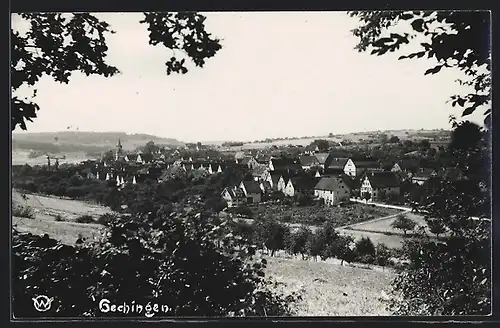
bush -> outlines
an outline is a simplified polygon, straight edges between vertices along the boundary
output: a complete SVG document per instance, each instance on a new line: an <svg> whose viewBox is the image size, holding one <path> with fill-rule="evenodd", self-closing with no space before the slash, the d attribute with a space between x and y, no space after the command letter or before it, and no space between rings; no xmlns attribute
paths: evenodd
<svg viewBox="0 0 500 328"><path fill-rule="evenodd" d="M375 263L380 266L387 266L389 263L389 259L391 256L390 251L386 245L382 244L378 244L376 248L376 250Z"/></svg>
<svg viewBox="0 0 500 328"><path fill-rule="evenodd" d="M78 223L93 223L95 222L92 216L90 215L82 215L78 217L77 217L75 221Z"/></svg>
<svg viewBox="0 0 500 328"><path fill-rule="evenodd" d="M362 237L362 238L357 241L356 240L354 251L356 258L356 260L362 263L371 264L375 262L376 251L375 247L373 243L369 237Z"/></svg>
<svg viewBox="0 0 500 328"><path fill-rule="evenodd" d="M18 206L14 206L12 210L12 216L24 218L35 219L36 216L34 210L30 207L26 205L16 205Z"/></svg>
<svg viewBox="0 0 500 328"><path fill-rule="evenodd" d="M245 217L253 217L253 213L251 209L244 205L240 205L242 206L235 207L230 209L230 212L236 214L238 214Z"/></svg>
<svg viewBox="0 0 500 328"><path fill-rule="evenodd" d="M58 215L55 215L54 220L59 222L60 221L64 221L61 215L60 214L56 214Z"/></svg>
<svg viewBox="0 0 500 328"><path fill-rule="evenodd" d="M98 301L104 298L112 300L116 305L126 302L167 304L170 308L168 313L155 316L281 316L290 314L289 304L294 301L294 297L287 297L271 292L264 278L265 260L260 261L252 257L252 249L239 244L234 236L222 225L213 225L210 218L198 213L177 213L168 219L159 212L147 215L122 216L110 226L110 235L105 242L97 245L65 246L49 238L15 233L13 240L14 257L13 310L16 317L38 317L42 316L59 317L93 316L101 317L107 315L98 310ZM51 295L55 300L53 309L42 313L34 311L31 298L40 294ZM154 219L162 219L163 227L153 230L149 223Z"/></svg>
<svg viewBox="0 0 500 328"><path fill-rule="evenodd" d="M114 222L118 219L118 216L116 214L110 213L104 213L98 217L97 222L98 223L106 226Z"/></svg>

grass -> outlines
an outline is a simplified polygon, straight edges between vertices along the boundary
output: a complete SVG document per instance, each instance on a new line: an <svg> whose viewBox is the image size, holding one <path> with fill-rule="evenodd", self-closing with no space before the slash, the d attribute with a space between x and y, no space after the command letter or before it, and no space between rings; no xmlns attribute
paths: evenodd
<svg viewBox="0 0 500 328"><path fill-rule="evenodd" d="M394 272L390 270L384 272L321 262L305 261L292 259L272 258L267 257L268 263L266 270L266 275L276 279L279 283L276 289L283 292L297 291L302 296L302 300L294 305L294 315L301 316L381 316L390 314L386 308L387 302L384 298L384 293L389 295L391 282L394 277Z"/></svg>
<svg viewBox="0 0 500 328"><path fill-rule="evenodd" d="M355 225L352 229L359 230L364 230L374 232L389 233L398 234L402 234L402 230L395 229L390 225L398 218L396 217L388 218L388 219L372 222L360 223ZM427 226L423 216L412 213L405 213L406 216L414 221L419 225Z"/></svg>
<svg viewBox="0 0 500 328"><path fill-rule="evenodd" d="M30 206L24 205L14 205L12 211L12 216L16 216L17 217L33 219L35 218L35 214L34 210Z"/></svg>
<svg viewBox="0 0 500 328"><path fill-rule="evenodd" d="M42 235L47 234L51 237L67 245L74 245L80 234L82 236L87 240L91 240L100 239L103 235L105 230L103 226L98 224L83 224L72 222L54 220L52 216L42 214L33 219L28 220L13 216L12 221L13 228L20 232L28 232L37 235Z"/></svg>
<svg viewBox="0 0 500 328"><path fill-rule="evenodd" d="M32 219L27 220L20 216L18 212L13 213L12 223L14 228L21 232L29 232L33 234L40 235L47 234L51 237L69 245L73 245L81 234L85 240L91 240L102 237L105 230L103 225L97 223L91 218L112 212L107 208L90 204L80 201L61 199L57 197L53 197L33 195L26 195L26 202L22 197L20 193L13 191L12 199L14 207L19 206L24 203L36 213ZM78 223L77 220L90 223ZM88 218L92 219L91 222Z"/></svg>
<svg viewBox="0 0 500 328"><path fill-rule="evenodd" d="M75 221L80 215L86 215L99 216L106 213L111 213L110 209L103 206L91 204L86 202L81 201L64 199L54 196L45 196L26 194L26 199L24 200L19 192L13 190L12 197L13 203L23 204L24 203L28 206L37 210L42 213L54 216L61 215L66 221Z"/></svg>

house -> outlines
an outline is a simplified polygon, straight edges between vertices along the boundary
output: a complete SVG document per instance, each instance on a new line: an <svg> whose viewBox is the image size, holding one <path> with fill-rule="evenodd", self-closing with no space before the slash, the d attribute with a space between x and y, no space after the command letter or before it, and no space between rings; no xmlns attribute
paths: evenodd
<svg viewBox="0 0 500 328"><path fill-rule="evenodd" d="M393 195L398 197L400 194L400 181L395 172L372 172L366 173L362 182L360 190L362 198L369 199L381 200L385 196Z"/></svg>
<svg viewBox="0 0 500 328"><path fill-rule="evenodd" d="M414 158L408 158L404 159L401 159L403 160L397 162L392 166L391 171L396 172L403 172L407 174L411 173L411 174L415 173L419 170L420 164L418 160Z"/></svg>
<svg viewBox="0 0 500 328"><path fill-rule="evenodd" d="M234 157L236 161L237 163L238 161L238 160L242 159L248 156L245 152L239 151L241 152L236 152L234 156Z"/></svg>
<svg viewBox="0 0 500 328"><path fill-rule="evenodd" d="M449 168L442 168L441 170L435 171L433 172L435 172L434 176L444 179L454 181L466 179L466 176L464 172L457 168L451 167L447 167Z"/></svg>
<svg viewBox="0 0 500 328"><path fill-rule="evenodd" d="M450 140L434 140L429 142L430 146L430 148L441 151L446 149L450 143Z"/></svg>
<svg viewBox="0 0 500 328"><path fill-rule="evenodd" d="M274 189L272 190L278 190L278 184L283 172L275 171L268 171L268 172L265 176L264 181L266 181L272 186L270 187Z"/></svg>
<svg viewBox="0 0 500 328"><path fill-rule="evenodd" d="M261 190L259 185L260 184L255 181L242 181L240 184L240 188L243 192L249 203L257 203L261 202Z"/></svg>
<svg viewBox="0 0 500 328"><path fill-rule="evenodd" d="M327 177L337 176L345 174L344 169L336 168L327 168L323 170L323 172L322 176Z"/></svg>
<svg viewBox="0 0 500 328"><path fill-rule="evenodd" d="M315 153L314 156L315 156L317 160L319 165L324 167L324 165L329 155L329 153Z"/></svg>
<svg viewBox="0 0 500 328"><path fill-rule="evenodd" d="M237 159L236 162L237 164L244 165L251 169L259 165L258 161L253 157L252 156L248 156L241 159Z"/></svg>
<svg viewBox="0 0 500 328"><path fill-rule="evenodd" d="M271 184L267 181L261 181L259 184L260 190L261 188L262 193L266 194L272 192L273 188L272 190Z"/></svg>
<svg viewBox="0 0 500 328"><path fill-rule="evenodd" d="M253 173L251 173L255 181L265 180L266 175L267 177L268 171L267 166L258 164L260 165L253 167L252 172Z"/></svg>
<svg viewBox="0 0 500 328"><path fill-rule="evenodd" d="M208 171L210 174L221 173L223 172L223 164L221 163L212 163L208 164Z"/></svg>
<svg viewBox="0 0 500 328"><path fill-rule="evenodd" d="M291 177L288 181L284 189L283 188L283 192L286 196L293 197L298 193L307 194L313 194L315 187L320 179L314 177L308 176L297 176L295 177Z"/></svg>
<svg viewBox="0 0 500 328"><path fill-rule="evenodd" d="M344 150L334 149L328 153L328 155L323 164L323 168L328 168L331 164L331 163L335 161L340 161L344 163L339 163L333 166L334 167L338 167L345 164L349 158L350 155Z"/></svg>
<svg viewBox="0 0 500 328"><path fill-rule="evenodd" d="M148 153L141 153L143 154L138 154L138 159L137 161L141 163L149 163L153 162L154 158L154 154Z"/></svg>
<svg viewBox="0 0 500 328"><path fill-rule="evenodd" d="M377 161L369 160L358 160L354 161L350 158L346 163L344 167L344 173L352 177L359 176L361 172L365 171L369 171L378 170L382 171Z"/></svg>
<svg viewBox="0 0 500 328"><path fill-rule="evenodd" d="M288 158L271 158L269 162L269 170L272 171L286 171L284 170L299 172L297 171L303 170L301 166L296 160Z"/></svg>
<svg viewBox="0 0 500 328"><path fill-rule="evenodd" d="M302 167L302 169L307 170L311 169L313 167L318 166L320 165L316 157L311 155L304 155L299 158L299 161Z"/></svg>
<svg viewBox="0 0 500 328"><path fill-rule="evenodd" d="M336 158L331 158L329 161L325 162L324 167L326 169L334 169L341 170L343 171L349 159L350 158L338 157L334 157Z"/></svg>
<svg viewBox="0 0 500 328"><path fill-rule="evenodd" d="M235 186L233 187L229 187L224 189L221 194L222 198L226 201L228 207L232 207L240 205L245 203L246 202L246 198L242 190Z"/></svg>
<svg viewBox="0 0 500 328"><path fill-rule="evenodd" d="M314 188L314 196L324 200L325 205L333 205L345 200L349 199L350 195L350 189L341 176L335 177L325 177L321 178Z"/></svg>
<svg viewBox="0 0 500 328"><path fill-rule="evenodd" d="M415 184L422 185L432 177L437 176L437 172L434 170L430 168L421 168L421 169L414 174L413 174L411 178L411 182Z"/></svg>
<svg viewBox="0 0 500 328"><path fill-rule="evenodd" d="M286 173L282 173L279 178L277 182L277 186L276 190L279 191L283 192L287 185L289 180L293 175L288 174Z"/></svg>

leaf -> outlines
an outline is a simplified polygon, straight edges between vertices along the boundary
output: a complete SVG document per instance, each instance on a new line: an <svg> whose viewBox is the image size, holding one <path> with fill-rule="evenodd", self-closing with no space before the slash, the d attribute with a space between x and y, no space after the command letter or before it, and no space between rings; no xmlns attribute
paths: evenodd
<svg viewBox="0 0 500 328"><path fill-rule="evenodd" d="M425 75L431 74L435 74L439 72L443 66L439 65L435 67L427 70L424 74Z"/></svg>
<svg viewBox="0 0 500 328"><path fill-rule="evenodd" d="M476 108L475 106L472 106L467 108L463 111L462 116L466 116L472 114Z"/></svg>
<svg viewBox="0 0 500 328"><path fill-rule="evenodd" d="M414 17L415 16L409 13L404 13L406 14L403 14L399 17L404 20L408 20Z"/></svg>
<svg viewBox="0 0 500 328"><path fill-rule="evenodd" d="M422 46L427 50L429 50L431 47L432 46L428 43L421 43Z"/></svg>
<svg viewBox="0 0 500 328"><path fill-rule="evenodd" d="M424 23L423 19L415 19L411 24L414 30L416 30L418 32L422 32L424 31L423 27L423 23Z"/></svg>

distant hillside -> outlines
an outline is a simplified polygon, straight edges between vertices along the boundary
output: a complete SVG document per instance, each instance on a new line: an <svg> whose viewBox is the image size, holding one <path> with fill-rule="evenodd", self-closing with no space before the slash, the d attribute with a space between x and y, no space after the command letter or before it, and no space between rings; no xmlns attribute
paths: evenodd
<svg viewBox="0 0 500 328"><path fill-rule="evenodd" d="M185 144L175 139L165 138L144 134L127 134L123 132L90 132L68 131L62 132L24 133L12 133L12 150L24 150L48 152L52 153L75 152L102 152L111 149L115 149L118 139L120 139L124 150L133 150L149 141L153 141L157 145L180 146Z"/></svg>
<svg viewBox="0 0 500 328"><path fill-rule="evenodd" d="M374 139L381 134L386 134L389 136L396 136L402 140L408 139L413 140L428 139L448 137L451 135L451 131L447 130L416 130L403 129L399 130L389 130L358 132L356 132L323 136L307 137L277 138L271 139L271 138L257 142L243 142L245 145L231 148L238 149L256 149L274 146L279 146L290 145L299 146L297 145L305 146L318 139L325 139L334 142L340 142L344 140L351 141L356 141ZM204 142L204 144L222 145L225 141L211 141L209 142ZM237 142L234 139L233 142Z"/></svg>

